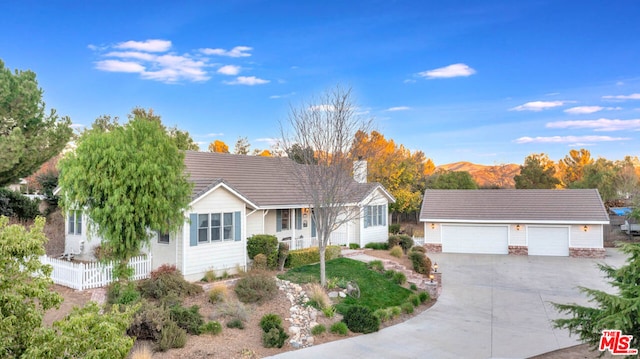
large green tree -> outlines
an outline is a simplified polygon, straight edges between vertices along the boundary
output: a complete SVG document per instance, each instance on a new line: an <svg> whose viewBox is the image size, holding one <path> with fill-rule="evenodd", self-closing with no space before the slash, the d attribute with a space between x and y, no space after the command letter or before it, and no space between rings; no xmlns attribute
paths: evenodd
<svg viewBox="0 0 640 359"><path fill-rule="evenodd" d="M34 333L42 324L42 319L45 311L51 308L58 307L63 298L58 294L49 290L52 283L50 276L52 268L41 263L39 257L45 254L44 244L47 240L43 231L45 220L39 216L28 231L23 225L8 225L8 218L0 215L0 357L5 358L20 357L31 345Z"/></svg>
<svg viewBox="0 0 640 359"><path fill-rule="evenodd" d="M598 189L600 195L605 202L619 198L616 181L618 177L619 168L611 161L599 157L597 160L583 167L583 174L581 179L569 184L569 188L593 188Z"/></svg>
<svg viewBox="0 0 640 359"><path fill-rule="evenodd" d="M75 151L68 154L60 162L60 187L64 190L60 200L64 209L78 208L84 210L95 224L94 231L103 239L102 243L120 264L122 269L130 257L137 255L143 244L149 241L149 229L165 232L177 230L184 222L183 211L190 201L191 186L184 171L184 153L180 151L158 121L151 121L139 113L125 125L115 125L108 131L90 131L82 136Z"/></svg>
<svg viewBox="0 0 640 359"><path fill-rule="evenodd" d="M433 189L478 189L478 185L468 171L436 171L428 180L427 187Z"/></svg>
<svg viewBox="0 0 640 359"><path fill-rule="evenodd" d="M624 244L621 249L628 256L626 264L617 269L607 265L599 264L599 268L604 272L610 283L617 291L613 293L583 287L579 288L589 299L593 305L585 306L574 304L553 304L560 312L570 315L570 318L563 318L554 320L555 327L568 329L572 334L578 335L581 340L597 350L603 330L620 330L624 334L633 336L629 348L640 348L640 244Z"/></svg>
<svg viewBox="0 0 640 359"><path fill-rule="evenodd" d="M516 189L553 189L561 183L555 176L555 164L550 160L546 154L541 153L539 154L532 154L526 157L524 163L520 168L520 174L514 176L515 186Z"/></svg>
<svg viewBox="0 0 640 359"><path fill-rule="evenodd" d="M71 122L68 117L59 118L54 109L47 112L42 98L43 90L38 86L35 73L30 70L13 72L4 66L4 62L0 59L0 187L14 182L20 178L26 177L33 173L44 163L62 150L72 135Z"/></svg>

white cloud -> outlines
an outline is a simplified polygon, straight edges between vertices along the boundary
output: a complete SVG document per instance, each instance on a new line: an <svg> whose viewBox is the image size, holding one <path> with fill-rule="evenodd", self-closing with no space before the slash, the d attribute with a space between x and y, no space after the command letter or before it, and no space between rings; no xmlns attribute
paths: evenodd
<svg viewBox="0 0 640 359"><path fill-rule="evenodd" d="M243 46L237 46L230 50L227 50L219 48L205 48L199 50L204 54L209 55L224 56L237 58L238 57L248 57L252 55L248 52L253 50L253 47Z"/></svg>
<svg viewBox="0 0 640 359"><path fill-rule="evenodd" d="M147 61L154 61L158 55L144 52L134 51L113 51L102 55L105 57L115 57L129 59L133 59Z"/></svg>
<svg viewBox="0 0 640 359"><path fill-rule="evenodd" d="M419 76L424 77L429 79L442 78L465 77L475 74L476 70L463 63L458 63L443 67L418 73Z"/></svg>
<svg viewBox="0 0 640 359"><path fill-rule="evenodd" d="M522 105L520 105L510 109L510 111L531 111L538 112L543 110L561 106L563 106L566 101L535 101L531 102L528 102Z"/></svg>
<svg viewBox="0 0 640 359"><path fill-rule="evenodd" d="M77 124L73 123L75 124L71 124L69 127L73 129L78 129L86 126L82 124Z"/></svg>
<svg viewBox="0 0 640 359"><path fill-rule="evenodd" d="M603 99L616 100L640 100L640 93L633 93L635 94L625 95L610 95L602 96Z"/></svg>
<svg viewBox="0 0 640 359"><path fill-rule="evenodd" d="M139 73L143 73L145 71L145 67L136 62L125 61L115 60L104 60L96 62L96 68L99 70L111 72Z"/></svg>
<svg viewBox="0 0 640 359"><path fill-rule="evenodd" d="M620 86L624 85L624 82L623 81L620 81L616 82L617 87L618 86Z"/></svg>
<svg viewBox="0 0 640 359"><path fill-rule="evenodd" d="M217 71L217 73L234 76L238 74L240 71L240 66L232 65L227 65L220 67Z"/></svg>
<svg viewBox="0 0 640 359"><path fill-rule="evenodd" d="M596 120L563 121L551 122L546 124L546 128L585 128L592 129L596 131L640 131L640 119L625 120L600 118Z"/></svg>
<svg viewBox="0 0 640 359"><path fill-rule="evenodd" d="M167 40L153 39L143 41L128 41L119 43L114 46L115 48L124 49L131 49L140 51L153 52L165 52L169 50L172 45L171 41Z"/></svg>
<svg viewBox="0 0 640 359"><path fill-rule="evenodd" d="M513 141L514 142L519 144L534 143L585 143L619 141L630 140L630 138L617 137L603 136L551 136L547 137L521 137Z"/></svg>
<svg viewBox="0 0 640 359"><path fill-rule="evenodd" d="M209 62L210 58L204 54L233 57L245 57L250 56L251 47L243 46L237 46L230 50L218 49L201 49L181 54L171 51L172 42L168 40L156 39L151 39L144 41L127 41L104 46L88 45L89 49L93 50L99 58L95 63L95 68L102 71L132 73L138 73L142 79L154 80L169 83L174 83L182 81L200 82L209 80L214 70L208 70L212 66ZM233 81L225 82L229 84L254 85L269 83L269 81L253 76L244 77L240 76ZM241 72L242 68L237 65L225 65L217 68L216 72L223 75L236 76Z"/></svg>
<svg viewBox="0 0 640 359"><path fill-rule="evenodd" d="M574 114L589 114L597 112L602 111L604 108L600 106L579 106L570 108L564 110L565 113Z"/></svg>
<svg viewBox="0 0 640 359"><path fill-rule="evenodd" d="M236 80L230 81L224 81L224 83L231 85L247 85L249 86L265 84L270 82L269 80L261 79L254 76L240 76L235 79Z"/></svg>
<svg viewBox="0 0 640 359"><path fill-rule="evenodd" d="M296 94L296 92L291 92L291 93L280 95L272 95L268 97L271 99L275 99L286 98L292 96Z"/></svg>
<svg viewBox="0 0 640 359"><path fill-rule="evenodd" d="M406 111L411 109L410 107L406 106L399 106L395 107L391 107L385 110L386 111L390 112L401 111Z"/></svg>
<svg viewBox="0 0 640 359"><path fill-rule="evenodd" d="M224 133L210 133L208 134L207 134L203 137L220 137L224 136Z"/></svg>
<svg viewBox="0 0 640 359"><path fill-rule="evenodd" d="M564 110L565 113L574 114L589 114L597 112L604 110L620 110L623 108L619 107L612 107L592 106L576 106L578 107L574 107L567 109Z"/></svg>
<svg viewBox="0 0 640 359"><path fill-rule="evenodd" d="M414 79L406 79L402 82L406 84L407 83L414 83L417 81Z"/></svg>
<svg viewBox="0 0 640 359"><path fill-rule="evenodd" d="M274 146L280 143L280 139L276 138L259 138L254 141L258 142L262 142L266 143L270 146Z"/></svg>

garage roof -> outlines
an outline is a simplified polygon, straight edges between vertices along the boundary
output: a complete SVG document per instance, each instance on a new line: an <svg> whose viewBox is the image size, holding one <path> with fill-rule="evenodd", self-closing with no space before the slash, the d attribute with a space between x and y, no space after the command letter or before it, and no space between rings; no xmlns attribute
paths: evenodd
<svg viewBox="0 0 640 359"><path fill-rule="evenodd" d="M565 223L604 224L609 223L609 218L597 189L577 189L555 190L533 189L500 189L498 190L426 190L420 215L420 221L427 222L461 222L484 223Z"/></svg>

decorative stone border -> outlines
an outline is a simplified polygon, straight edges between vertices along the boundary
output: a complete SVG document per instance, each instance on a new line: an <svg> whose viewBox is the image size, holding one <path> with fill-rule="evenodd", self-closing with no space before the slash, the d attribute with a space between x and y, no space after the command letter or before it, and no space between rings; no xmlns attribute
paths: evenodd
<svg viewBox="0 0 640 359"><path fill-rule="evenodd" d="M442 251L442 244L438 243L425 243L424 246L427 252L432 253L441 253Z"/></svg>
<svg viewBox="0 0 640 359"><path fill-rule="evenodd" d="M577 248L569 247L569 256L572 257L595 258L604 258L607 251L603 248Z"/></svg>
<svg viewBox="0 0 640 359"><path fill-rule="evenodd" d="M510 246L512 245L508 246L508 254L511 255L524 255L524 256L528 255L528 247L526 246Z"/></svg>

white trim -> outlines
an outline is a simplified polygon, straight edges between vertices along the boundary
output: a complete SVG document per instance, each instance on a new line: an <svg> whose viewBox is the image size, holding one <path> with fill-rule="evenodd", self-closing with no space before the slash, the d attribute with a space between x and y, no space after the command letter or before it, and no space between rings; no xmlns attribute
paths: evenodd
<svg viewBox="0 0 640 359"><path fill-rule="evenodd" d="M221 182L216 185L189 203L189 206L192 206L211 193L221 187L225 188L227 190L243 201L247 204L254 208L259 208L258 206L229 186L223 182Z"/></svg>
<svg viewBox="0 0 640 359"><path fill-rule="evenodd" d="M425 219L421 218L420 221L423 222L446 223L461 223L496 224L542 224L550 224L563 225L576 224L580 225L597 224L609 224L609 221L598 221L588 220L584 221L570 220L502 220L479 220L457 219Z"/></svg>

